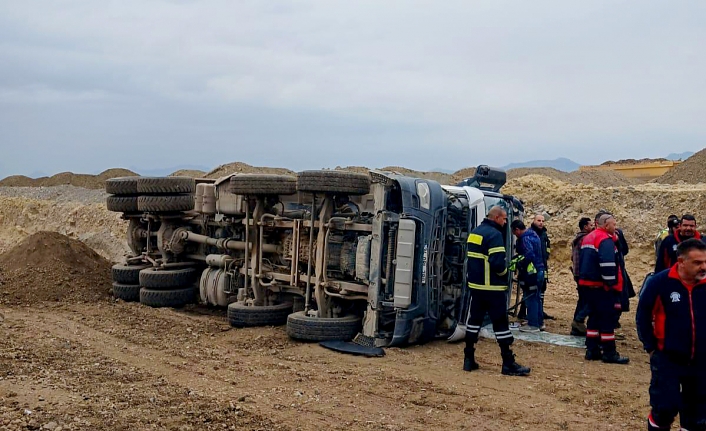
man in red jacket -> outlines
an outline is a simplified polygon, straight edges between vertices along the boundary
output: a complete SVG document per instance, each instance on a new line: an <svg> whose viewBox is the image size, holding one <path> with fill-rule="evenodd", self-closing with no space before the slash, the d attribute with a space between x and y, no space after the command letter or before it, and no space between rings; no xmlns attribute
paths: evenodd
<svg viewBox="0 0 706 431"><path fill-rule="evenodd" d="M589 309L586 336L586 352L585 359L590 360L601 360L606 363L627 364L630 360L617 354L614 331L617 313L620 309L620 293L622 289L623 279L618 250L615 243L616 219L610 214L602 214L597 219L597 229L585 236L581 244L578 284L586 288L586 299Z"/></svg>
<svg viewBox="0 0 706 431"><path fill-rule="evenodd" d="M692 431L706 431L706 244L696 239L687 239L677 246L677 263L668 270L660 272L649 279L640 296L636 316L638 335L650 357L652 377L649 388L651 411L648 417L648 430L669 430L678 412L682 429Z"/></svg>
<svg viewBox="0 0 706 431"><path fill-rule="evenodd" d="M697 229L696 221L694 216L690 214L684 214L681 219L679 227L671 234L663 240L658 251L655 268L655 273L659 272L672 266L677 262L677 248L678 244L685 240L692 238L701 239L701 236Z"/></svg>

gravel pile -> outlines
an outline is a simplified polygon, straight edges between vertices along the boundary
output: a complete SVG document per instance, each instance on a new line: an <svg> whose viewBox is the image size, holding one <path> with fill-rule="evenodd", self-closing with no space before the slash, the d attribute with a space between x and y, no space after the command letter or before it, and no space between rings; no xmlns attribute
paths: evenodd
<svg viewBox="0 0 706 431"><path fill-rule="evenodd" d="M683 162L656 179L654 181L659 183L674 184L681 182L691 184L706 183L706 171L704 167L706 164L706 148L705 148L688 158Z"/></svg>
<svg viewBox="0 0 706 431"><path fill-rule="evenodd" d="M79 202L84 204L103 203L105 202L107 195L104 190L98 189L89 189L68 185L62 185L50 187L0 187L0 196L11 197L20 197L29 199L48 200L52 200L58 202Z"/></svg>

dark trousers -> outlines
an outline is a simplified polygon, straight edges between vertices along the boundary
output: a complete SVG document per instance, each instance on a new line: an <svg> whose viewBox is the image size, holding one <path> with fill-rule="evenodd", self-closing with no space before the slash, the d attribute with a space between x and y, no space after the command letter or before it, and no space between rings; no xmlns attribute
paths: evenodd
<svg viewBox="0 0 706 431"><path fill-rule="evenodd" d="M671 360L665 353L656 350L650 359L650 366L652 374L649 391L650 397L650 404L652 408L648 421L648 430L668 430L679 412L681 427L690 431L706 431L706 364L692 365L680 365Z"/></svg>
<svg viewBox="0 0 706 431"><path fill-rule="evenodd" d="M574 314L573 321L584 323L589 314L589 310L586 298L586 291L587 287L578 285L577 283L578 298Z"/></svg>
<svg viewBox="0 0 706 431"><path fill-rule="evenodd" d="M596 351L602 348L604 353L610 354L616 351L615 336L614 331L616 320L616 314L619 309L620 305L618 292L611 290L606 290L601 287L586 287L585 292L586 301L589 308L586 336L586 348L592 351Z"/></svg>
<svg viewBox="0 0 706 431"><path fill-rule="evenodd" d="M475 344L478 340L479 332L487 312L492 323L496 339L504 356L509 350L509 346L513 343L514 339L510 330L507 313L507 299L505 291L491 291L475 289L470 289L470 315L466 326L465 349L466 356L471 356L475 348Z"/></svg>

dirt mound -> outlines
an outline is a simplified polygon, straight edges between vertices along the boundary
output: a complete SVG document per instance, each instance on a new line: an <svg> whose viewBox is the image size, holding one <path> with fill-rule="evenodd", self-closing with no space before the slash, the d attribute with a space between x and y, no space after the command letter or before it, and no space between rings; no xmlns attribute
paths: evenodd
<svg viewBox="0 0 706 431"><path fill-rule="evenodd" d="M35 180L29 177L22 175L13 175L6 178L0 181L0 186L9 187L29 187L34 185Z"/></svg>
<svg viewBox="0 0 706 431"><path fill-rule="evenodd" d="M91 189L99 189L104 188L104 183L107 179L126 176L137 176L138 174L129 170L120 168L113 168L102 172L98 175L84 174L77 174L70 172L64 172L56 174L50 177L42 177L34 179L20 175L11 176L0 181L0 186L13 187L50 187L64 185L69 185Z"/></svg>
<svg viewBox="0 0 706 431"><path fill-rule="evenodd" d="M253 173L268 174L291 175L295 175L295 172L288 169L282 168L256 167L240 162L232 163L221 165L206 174L204 178L209 178L216 179L228 175L236 173Z"/></svg>
<svg viewBox="0 0 706 431"><path fill-rule="evenodd" d="M654 182L669 184L675 184L679 182L683 182L691 184L706 183L706 170L704 170L704 166L706 163L706 148L705 148L691 156L681 163L654 180Z"/></svg>
<svg viewBox="0 0 706 431"><path fill-rule="evenodd" d="M170 176L179 176L195 178L203 178L206 174L206 172L199 170L198 170L181 169L174 172L169 175Z"/></svg>
<svg viewBox="0 0 706 431"><path fill-rule="evenodd" d="M521 168L511 169L507 171L508 180L516 179L530 175L537 175L570 184L591 184L601 187L615 187L639 184L640 181L628 178L618 172L606 170L604 171L583 171L579 170L571 173L564 172L553 168L548 168Z"/></svg>
<svg viewBox="0 0 706 431"><path fill-rule="evenodd" d="M553 168L545 167L539 168L521 168L509 169L507 172L507 176L508 180L518 178L529 175L539 175L547 177L564 182L571 183L571 178L570 174Z"/></svg>
<svg viewBox="0 0 706 431"><path fill-rule="evenodd" d="M601 165L607 165L618 164L631 165L647 163L651 163L664 162L669 160L665 158L644 158L642 159L623 159L615 161L610 160L602 163Z"/></svg>
<svg viewBox="0 0 706 431"><path fill-rule="evenodd" d="M92 302L109 298L111 286L110 263L90 248L81 242L55 232L41 231L28 237L13 248L0 256L0 290L2 303L11 305L34 304L45 301Z"/></svg>
<svg viewBox="0 0 706 431"><path fill-rule="evenodd" d="M467 178L473 177L476 171L476 167L467 167L469 168L464 168L453 173L451 177L452 185L458 184L461 181Z"/></svg>
<svg viewBox="0 0 706 431"><path fill-rule="evenodd" d="M441 184L450 184L452 179L452 175L438 172L431 172L419 171L408 169L403 167L395 166L390 166L379 169L383 171L395 172L407 176L422 178L433 180L438 182Z"/></svg>

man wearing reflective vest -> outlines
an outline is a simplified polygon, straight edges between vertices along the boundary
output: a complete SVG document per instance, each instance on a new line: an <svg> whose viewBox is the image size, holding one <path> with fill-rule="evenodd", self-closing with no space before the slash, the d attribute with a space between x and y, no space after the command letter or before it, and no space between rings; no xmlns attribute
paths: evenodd
<svg viewBox="0 0 706 431"><path fill-rule="evenodd" d="M616 219L610 214L602 214L597 220L597 228L583 239L580 252L579 277L579 285L586 287L586 299L589 309L586 336L586 352L585 359L590 360L601 360L607 363L627 364L629 359L618 354L616 347L614 331L617 313L620 309L620 304L622 285L622 271L619 265L620 260L615 242Z"/></svg>
<svg viewBox="0 0 706 431"><path fill-rule="evenodd" d="M677 263L670 268L650 277L641 293L636 314L637 331L645 350L649 353L652 376L649 389L651 411L648 417L648 430L669 430L675 417L679 413L682 430L695 431L706 431L706 245L700 240L692 238L681 242L677 248Z"/></svg>
<svg viewBox="0 0 706 431"><path fill-rule="evenodd" d="M503 237L503 228L507 222L507 213L501 206L493 206L489 211L487 216L480 225L469 234L467 245L467 254L466 265L467 285L470 290L469 314L466 330L463 371L470 371L480 368L475 359L475 347L486 312L489 315L497 341L500 347L503 362L501 371L503 375L524 376L530 374L530 369L518 364L510 347L514 340L508 323L506 292L508 288L508 275L505 244Z"/></svg>

